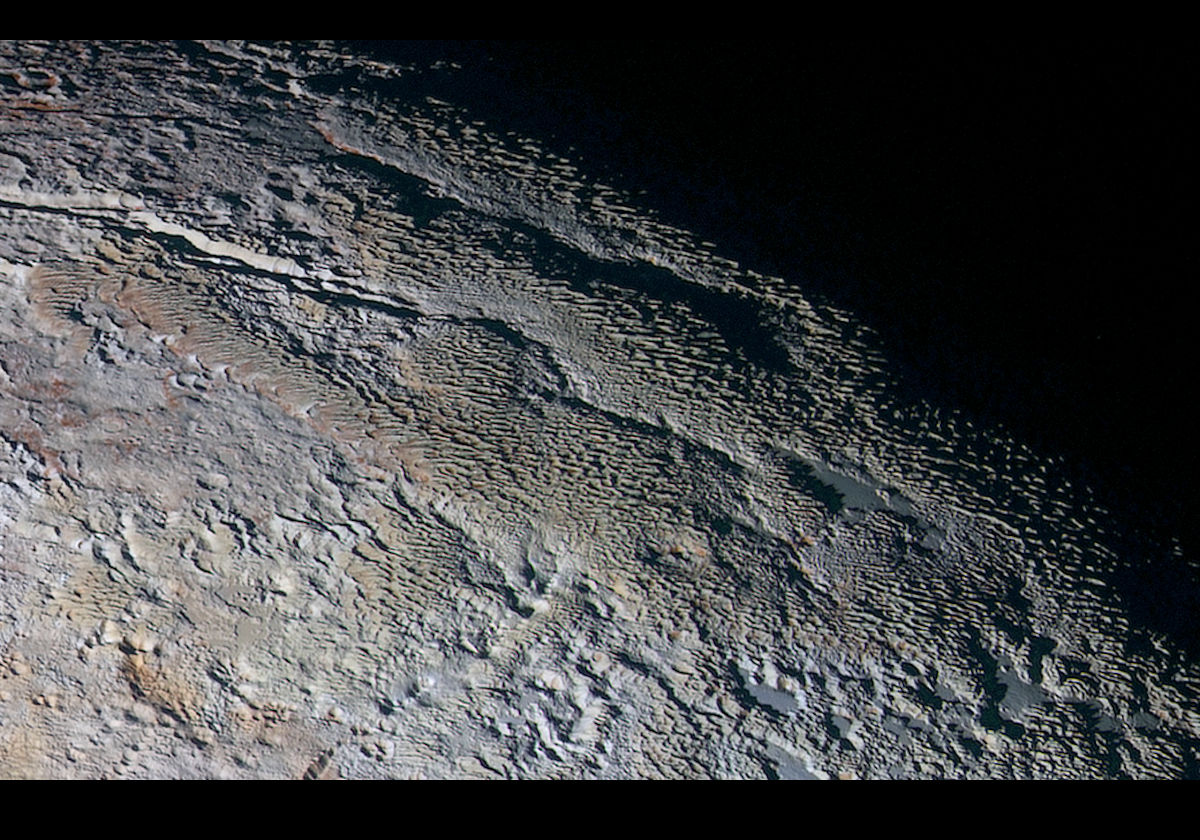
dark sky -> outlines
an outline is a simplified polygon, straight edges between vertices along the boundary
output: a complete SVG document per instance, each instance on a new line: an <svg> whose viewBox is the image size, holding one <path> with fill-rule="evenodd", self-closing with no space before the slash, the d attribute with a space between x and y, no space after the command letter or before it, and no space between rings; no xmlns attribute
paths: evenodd
<svg viewBox="0 0 1200 840"><path fill-rule="evenodd" d="M538 138L608 183L640 194L670 222L692 230L750 268L784 276L811 297L854 311L879 332L907 387L926 398L1005 425L1044 450L1062 452L1117 505L1141 504L1141 517L1163 516L1172 530L1189 526L1196 466L1192 317L1185 292L1195 273L1190 206L1196 138L1188 117L1196 102L1195 63L1185 47L1132 45L629 43L374 45L370 49L408 58L423 49L464 64L455 100L491 122Z"/></svg>

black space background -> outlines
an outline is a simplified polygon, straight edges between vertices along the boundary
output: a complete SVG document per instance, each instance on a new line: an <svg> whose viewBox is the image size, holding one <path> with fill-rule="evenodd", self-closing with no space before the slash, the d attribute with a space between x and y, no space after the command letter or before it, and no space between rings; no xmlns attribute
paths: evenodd
<svg viewBox="0 0 1200 840"><path fill-rule="evenodd" d="M879 333L907 388L938 404L956 407L986 422L1001 422L1042 452L1065 454L1075 475L1094 485L1127 528L1183 537L1189 561L1172 563L1145 597L1161 602L1169 590L1176 629L1195 628L1200 600L1194 559L1196 490L1194 318L1189 289L1196 272L1193 205L1197 68L1190 48L1137 45L694 43L536 43L406 44L375 42L359 46L394 60L450 58L462 65L452 98L495 127L530 135L604 182L634 193L666 221L691 230L746 267L788 278L809 298L851 310Z"/></svg>

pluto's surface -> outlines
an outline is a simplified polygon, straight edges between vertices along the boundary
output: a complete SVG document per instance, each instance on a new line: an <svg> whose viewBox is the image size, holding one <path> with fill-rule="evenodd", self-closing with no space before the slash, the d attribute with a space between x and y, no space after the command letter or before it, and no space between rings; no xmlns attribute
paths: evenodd
<svg viewBox="0 0 1200 840"><path fill-rule="evenodd" d="M1199 669L1173 636L1140 626L1113 582L1138 559L1122 555L1121 523L1050 455L1008 433L902 391L873 334L850 312L805 298L802 283L746 268L544 145L442 98L453 64L389 61L335 45L28 43L0 44L0 776L66 778L779 778L1180 777L1197 772Z"/></svg>

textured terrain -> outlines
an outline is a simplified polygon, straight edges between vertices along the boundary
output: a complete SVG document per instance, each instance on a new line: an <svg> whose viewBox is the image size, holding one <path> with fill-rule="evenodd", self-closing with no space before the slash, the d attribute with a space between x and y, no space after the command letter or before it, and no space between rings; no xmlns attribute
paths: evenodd
<svg viewBox="0 0 1200 840"><path fill-rule="evenodd" d="M0 45L0 777L1178 777L1196 772L1200 731L1197 667L1167 638L1137 626L1111 581L1144 558L1122 556L1115 533L1125 526L1067 481L1056 460L932 406L902 402L871 336L847 313L808 304L788 283L745 270L538 147L435 96L454 66L391 66L327 46L39 44Z"/></svg>

